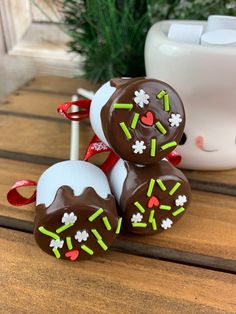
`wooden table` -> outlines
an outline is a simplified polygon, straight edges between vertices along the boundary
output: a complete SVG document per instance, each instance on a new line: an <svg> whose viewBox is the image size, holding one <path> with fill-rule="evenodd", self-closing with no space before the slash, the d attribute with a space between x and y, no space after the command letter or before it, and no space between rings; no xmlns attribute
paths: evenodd
<svg viewBox="0 0 236 314"><path fill-rule="evenodd" d="M78 87L93 88L87 81L52 77L38 77L10 96L0 107L0 187L1 197L0 220L0 242L1 252L0 271L1 288L0 313L97 313L236 313L236 278L234 274L236 270L236 170L221 172L186 172L193 188L193 199L190 209L184 218L174 228L156 236L138 237L123 233L115 243L111 251L103 257L79 263L71 263L64 261L58 261L42 252L36 245L32 235L34 212L34 206L13 207L7 203L6 193L15 180L25 178L36 180L49 165L69 157L70 124L55 113L57 104L68 100ZM88 122L82 122L80 149L82 153L92 134Z"/></svg>

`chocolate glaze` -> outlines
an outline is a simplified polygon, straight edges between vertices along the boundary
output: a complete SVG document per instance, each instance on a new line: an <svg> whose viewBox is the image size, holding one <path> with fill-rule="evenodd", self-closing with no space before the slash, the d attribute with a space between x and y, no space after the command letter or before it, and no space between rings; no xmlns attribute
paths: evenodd
<svg viewBox="0 0 236 314"><path fill-rule="evenodd" d="M91 231L91 229L96 229L101 236L104 243L109 247L116 238L116 231L118 219L114 197L110 195L105 199L101 198L92 187L87 187L80 196L75 196L73 190L68 186L61 186L58 190L52 204L46 208L44 204L39 204L36 208L35 224L34 231L35 240L42 250L51 255L55 256L50 245L52 238L40 232L38 228L41 226L50 231L56 233L56 229L64 225L62 222L62 218L64 214L73 212L77 217L77 221L69 228L58 234L61 240L64 240L63 247L58 249L60 253L60 258L70 259L64 255L69 251L67 246L66 237L71 237L73 248L72 250L79 250L78 260L87 259L91 257L88 253L82 250L80 246L85 245L95 252L92 256L104 253L104 251L98 243L96 238ZM75 238L77 231L82 231L84 230L88 231L89 236L87 241L78 242ZM97 217L94 221L91 222L87 219L100 208L104 210L102 214ZM107 230L102 219L105 215L107 217L111 226L111 231Z"/></svg>
<svg viewBox="0 0 236 314"><path fill-rule="evenodd" d="M137 166L127 162L125 164L128 173L124 183L120 201L120 207L123 212L125 226L130 232L138 234L146 235L160 232L164 230L161 226L163 220L167 218L171 219L174 225L176 221L180 219L186 211L191 199L191 191L190 186L186 178L180 170L172 166L169 162L163 160L155 164L143 167ZM151 179L160 179L164 184L167 190L163 192L156 182L151 195L157 197L160 204L149 209L147 205L150 199L147 195L149 184ZM140 214L143 215L142 223L147 223L147 228L133 227L131 221L132 215L140 212L134 203L138 201L142 205L146 212ZM186 210L174 217L172 213L182 206L176 206L175 201L179 195L184 195L187 197L187 201L183 206ZM151 223L148 222L151 209L155 209L155 215L157 230L154 230ZM169 195L169 192L178 181L182 184L173 195L174 196ZM171 206L171 210L166 210L160 209L160 205L168 205Z"/></svg>
<svg viewBox="0 0 236 314"><path fill-rule="evenodd" d="M141 78L128 79L115 78L110 81L111 86L116 87L116 91L102 109L101 116L103 131L108 142L111 147L122 159L138 164L149 164L157 162L163 158L176 147L172 147L164 150L160 149L162 145L174 141L178 144L182 136L185 124L185 115L182 101L176 91L170 86L164 82L153 79ZM140 108L134 101L134 92L142 89L150 96L148 105L144 105L144 108ZM168 94L170 103L170 111L164 111L163 98L159 101L156 96L161 90L165 90ZM142 154L135 154L132 147L136 140L143 140L147 148ZM181 115L182 121L178 127L171 127L168 120L172 113ZM154 123L150 126L146 125L140 121L141 117L145 115L149 111L154 115ZM116 103L133 103L133 109L126 110L122 109L114 109L113 106ZM119 124L124 121L132 136L132 139L128 140L124 134ZM156 147L156 153L155 157L151 157L150 152L150 142L155 138L157 142ZM134 130L130 127L135 112L140 114L139 122ZM167 131L164 135L155 127L155 122L160 121Z"/></svg>

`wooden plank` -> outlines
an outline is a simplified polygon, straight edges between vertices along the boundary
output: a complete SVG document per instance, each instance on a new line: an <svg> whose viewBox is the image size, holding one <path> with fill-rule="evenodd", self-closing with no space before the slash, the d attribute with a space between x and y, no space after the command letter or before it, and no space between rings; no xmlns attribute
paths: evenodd
<svg viewBox="0 0 236 314"><path fill-rule="evenodd" d="M13 160L14 158L14 153L23 153L38 156L45 156L49 158L53 157L61 160L69 158L70 132L70 122L64 123L60 123L56 121L48 121L40 119L32 119L13 116L1 116L0 131L1 137L0 146L0 157L6 156L5 151L11 152ZM82 139L80 142L80 151L84 153L87 145L91 139L92 135L91 130L87 128L81 127L80 135ZM80 125L84 125L82 121ZM3 149L3 156L1 153ZM8 158L11 158L9 154Z"/></svg>
<svg viewBox="0 0 236 314"><path fill-rule="evenodd" d="M62 159L67 158L69 153L70 129L70 123L64 124L36 119L32 119L10 116L1 116L0 131L1 136L0 149L7 150L13 152L21 152L44 156L56 157Z"/></svg>
<svg viewBox="0 0 236 314"><path fill-rule="evenodd" d="M226 184L231 185L236 187L236 169L230 169L232 170L222 171L199 171L183 170L183 171L189 179L196 180L202 180L202 181Z"/></svg>
<svg viewBox="0 0 236 314"><path fill-rule="evenodd" d="M187 176L193 188L200 190L206 191L210 191L212 192L225 194L232 195L236 196L236 169L231 169L233 170L221 171L192 171L184 170L185 175Z"/></svg>
<svg viewBox="0 0 236 314"><path fill-rule="evenodd" d="M60 120L65 121L57 112L57 106L62 103L66 101L70 101L71 97L66 95L50 94L38 92L21 90L9 96L7 100L4 103L0 104L0 114L7 113L17 113L23 115L30 115L41 116L46 119L49 117Z"/></svg>
<svg viewBox="0 0 236 314"><path fill-rule="evenodd" d="M98 85L92 83L86 80L79 78L74 78L74 79L62 77L50 76L39 76L32 80L22 87L23 90L39 91L43 92L42 91L50 93L55 93L59 94L70 95L76 93L77 89L80 88L84 88L90 90L96 90L98 87Z"/></svg>
<svg viewBox="0 0 236 314"><path fill-rule="evenodd" d="M152 246L153 249L166 248L178 250L184 252L206 255L231 260L236 260L236 231L235 227L236 221L236 204L235 197L221 195L197 191L193 191L193 199L189 210L183 218L178 222L174 228L157 235L145 237L130 235L123 233L120 238L122 240L144 245ZM10 186L18 179L26 178L36 180L45 169L45 166L25 163L16 161L0 159L0 194L6 196ZM14 207L9 205L5 197L1 198L0 217L0 223L9 227L32 231L34 214L34 205L30 205L21 207ZM28 224L25 226L21 221L31 223L30 228ZM7 219L11 218L16 220Z"/></svg>
<svg viewBox="0 0 236 314"><path fill-rule="evenodd" d="M187 308L189 313L233 313L236 309L235 297L236 277L230 274L145 258L113 252L108 253L105 257L101 257L90 261L84 261L77 265L66 261L58 261L39 250L36 246L31 235L17 231L0 229L1 271L0 275L2 284L1 307L4 313L22 313L28 311L30 301L30 311L34 313L48 312L61 313L67 312L100 313L120 313L122 308L122 313L146 313L148 308L148 313L157 313L185 313ZM48 300L48 302L42 302L42 298Z"/></svg>

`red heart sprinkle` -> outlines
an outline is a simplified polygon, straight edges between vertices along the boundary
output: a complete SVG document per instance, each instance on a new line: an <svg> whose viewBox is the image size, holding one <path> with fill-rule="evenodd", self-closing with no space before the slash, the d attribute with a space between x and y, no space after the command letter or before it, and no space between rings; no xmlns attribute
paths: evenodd
<svg viewBox="0 0 236 314"><path fill-rule="evenodd" d="M145 115L141 117L141 122L146 125L150 126L153 125L154 117L153 118L153 113L149 111L145 114Z"/></svg>
<svg viewBox="0 0 236 314"><path fill-rule="evenodd" d="M181 155L178 153L174 151L173 151L166 156L166 157L171 164L176 167L179 165L182 159Z"/></svg>
<svg viewBox="0 0 236 314"><path fill-rule="evenodd" d="M78 257L79 255L79 251L75 249L76 250L71 250L65 253L65 256L69 258L70 258L71 261L75 261Z"/></svg>
<svg viewBox="0 0 236 314"><path fill-rule="evenodd" d="M159 204L159 199L157 197L153 196L149 199L148 204L148 208L152 208L154 206L158 206Z"/></svg>

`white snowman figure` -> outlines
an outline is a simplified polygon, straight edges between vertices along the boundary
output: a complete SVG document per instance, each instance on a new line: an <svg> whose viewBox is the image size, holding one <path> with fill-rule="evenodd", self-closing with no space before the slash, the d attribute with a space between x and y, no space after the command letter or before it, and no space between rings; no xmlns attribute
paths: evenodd
<svg viewBox="0 0 236 314"><path fill-rule="evenodd" d="M145 48L146 75L168 82L175 88L183 100L186 116L186 124L184 134L180 143L176 149L182 156L182 160L179 166L183 168L197 170L220 170L236 168L236 84L236 17L222 17L216 16L208 19L208 22L192 21L186 21L183 27L176 27L176 32L182 31L182 35L176 40L168 36L171 26L183 22L173 21L164 21L153 25L147 36ZM216 36L217 28L220 27L219 36L224 25L229 32L229 45L221 38ZM205 34L205 38L215 39L207 44L200 44L201 40ZM189 30L185 35L184 30ZM191 37L191 32L196 33ZM195 39L199 35L199 40Z"/></svg>
<svg viewBox="0 0 236 314"><path fill-rule="evenodd" d="M219 94L217 101L214 95L206 95L206 101L203 96L201 104L198 96L194 101L191 96L191 106L185 105L186 117L186 127L181 141L176 150L183 157L179 167L187 169L206 170L220 170L234 168L236 167L236 110L234 102L228 103L223 98L229 98ZM214 103L214 107L210 104Z"/></svg>

